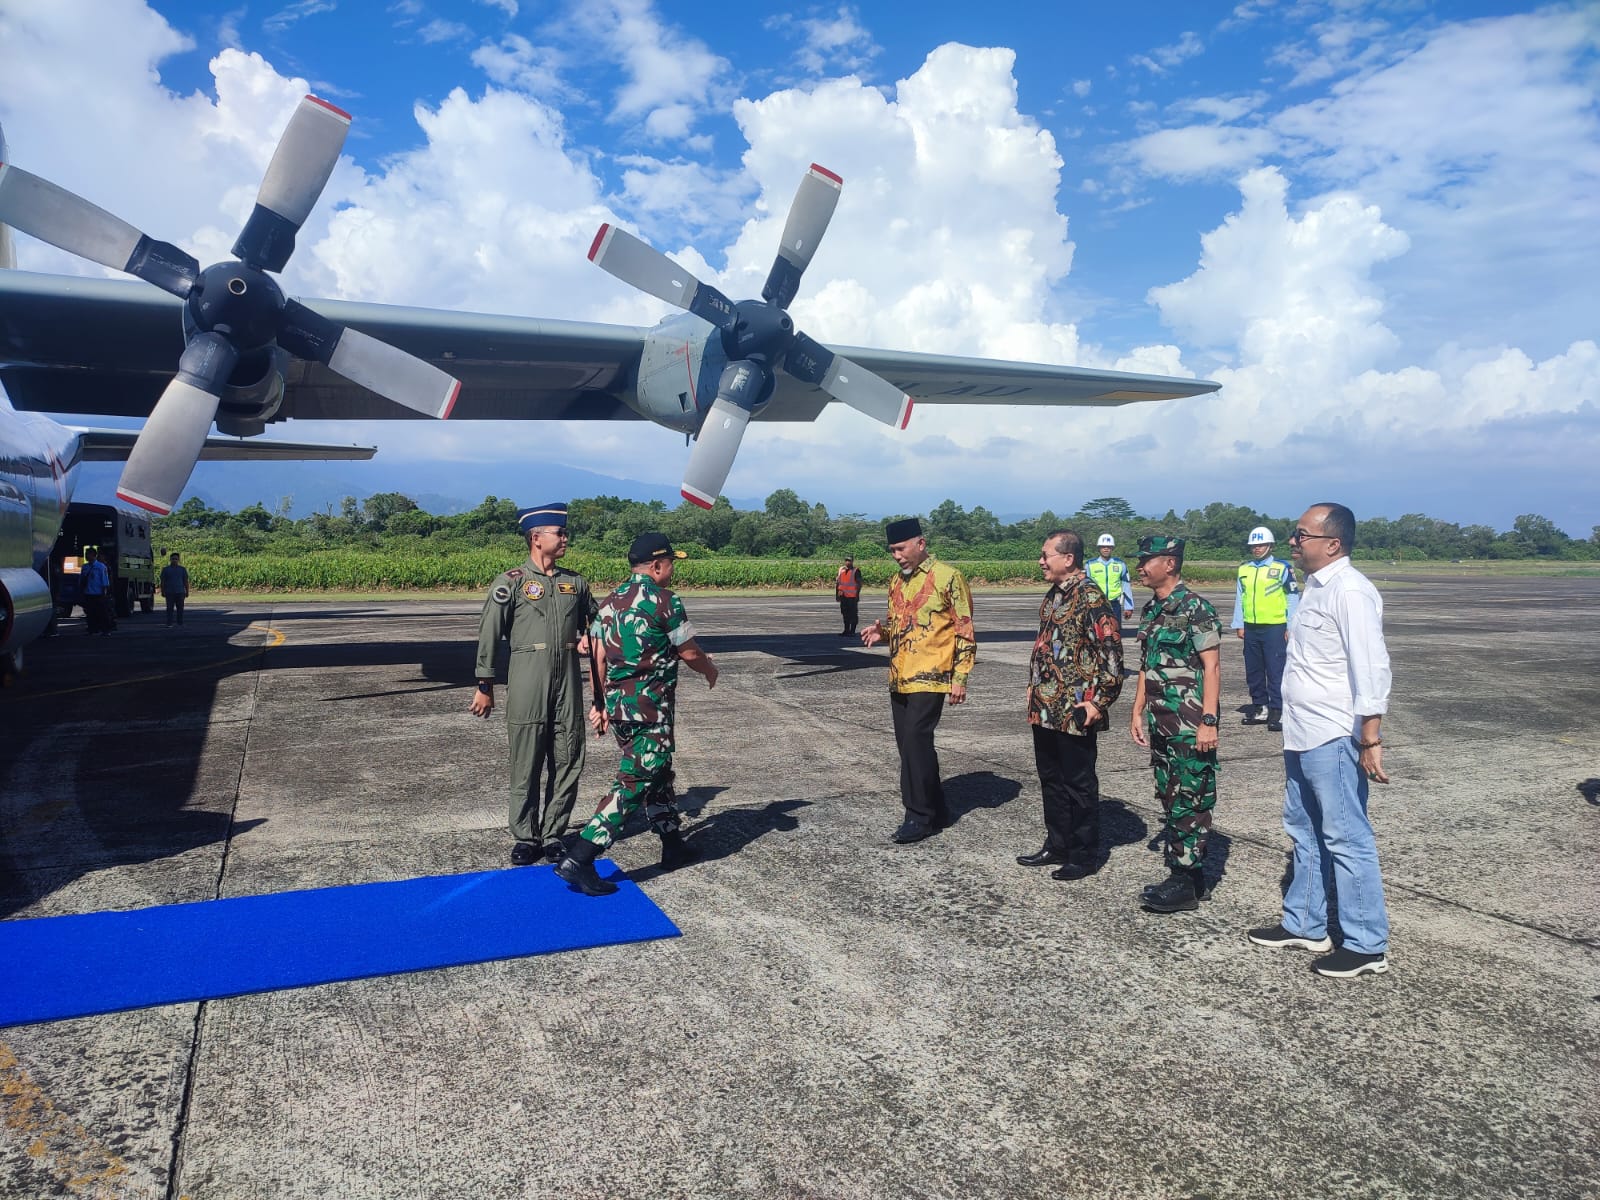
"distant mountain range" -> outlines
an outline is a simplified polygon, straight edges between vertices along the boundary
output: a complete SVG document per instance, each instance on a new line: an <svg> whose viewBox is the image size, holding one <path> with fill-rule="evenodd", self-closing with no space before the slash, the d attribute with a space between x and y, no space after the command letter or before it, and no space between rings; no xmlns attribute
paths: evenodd
<svg viewBox="0 0 1600 1200"><path fill-rule="evenodd" d="M368 462L199 462L179 504L193 496L213 508L234 512L258 502L273 511L284 497L291 500L290 515L298 520L318 511L337 511L346 495L361 501L376 493L396 492L412 498L422 509L443 516L476 508L489 495L510 499L519 505L606 495L647 502L659 499L672 508L682 501L677 487L622 479L545 461L520 464L386 463L376 459ZM122 463L93 461L82 466L76 498L93 502L113 502ZM738 509L762 508L764 500L732 499Z"/></svg>

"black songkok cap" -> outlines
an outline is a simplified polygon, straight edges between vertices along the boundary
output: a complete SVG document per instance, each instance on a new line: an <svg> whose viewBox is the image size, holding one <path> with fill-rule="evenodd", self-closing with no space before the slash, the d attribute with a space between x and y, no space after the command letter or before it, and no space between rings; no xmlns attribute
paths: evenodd
<svg viewBox="0 0 1600 1200"><path fill-rule="evenodd" d="M890 522L886 528L886 540L888 545L893 545L923 536L923 530L919 519L915 517L910 517Z"/></svg>

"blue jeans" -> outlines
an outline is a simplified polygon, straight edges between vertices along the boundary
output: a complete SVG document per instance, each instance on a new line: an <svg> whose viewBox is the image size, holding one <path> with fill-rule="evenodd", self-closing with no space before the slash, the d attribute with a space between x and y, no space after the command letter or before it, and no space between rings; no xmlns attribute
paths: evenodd
<svg viewBox="0 0 1600 1200"><path fill-rule="evenodd" d="M1368 782L1358 766L1359 751L1352 737L1343 737L1307 751L1284 751L1286 778L1284 825L1293 843L1292 874L1284 896L1282 924L1287 931L1301 937L1322 938L1327 932L1327 899L1330 883L1335 892L1344 948L1364 954L1386 954L1389 928L1374 834L1367 816Z"/></svg>

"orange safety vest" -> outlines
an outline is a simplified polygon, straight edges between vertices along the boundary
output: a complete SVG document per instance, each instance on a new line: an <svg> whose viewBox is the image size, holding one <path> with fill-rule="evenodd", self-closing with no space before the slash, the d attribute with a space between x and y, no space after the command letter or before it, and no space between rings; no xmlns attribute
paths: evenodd
<svg viewBox="0 0 1600 1200"><path fill-rule="evenodd" d="M839 599L855 599L859 597L860 583L860 577L858 569L852 568L841 568L838 574L836 585L836 594Z"/></svg>

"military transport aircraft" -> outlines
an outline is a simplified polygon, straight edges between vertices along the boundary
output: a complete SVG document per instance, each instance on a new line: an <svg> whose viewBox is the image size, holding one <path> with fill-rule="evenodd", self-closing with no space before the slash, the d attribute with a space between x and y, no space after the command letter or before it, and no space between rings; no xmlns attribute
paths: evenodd
<svg viewBox="0 0 1600 1200"><path fill-rule="evenodd" d="M1200 395L1220 386L1203 380L850 347L831 350L796 329L787 311L840 197L841 178L816 165L803 177L761 298L734 302L643 242L608 223L597 232L588 257L613 275L686 311L647 328L286 297L275 281L342 150L350 116L308 95L288 121L231 260L204 269L181 248L156 241L84 199L0 159L0 222L143 282L0 271L0 381L16 410L146 417L119 484L118 497L160 514L176 505L210 429L247 437L286 419L649 420L696 439L683 479L684 498L709 508L721 490L749 420L810 421L834 398L881 421L904 429L914 403L1103 406ZM0 439L0 459L17 449Z"/></svg>

